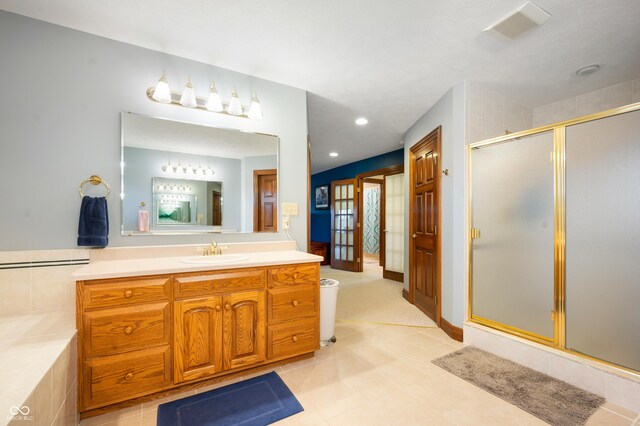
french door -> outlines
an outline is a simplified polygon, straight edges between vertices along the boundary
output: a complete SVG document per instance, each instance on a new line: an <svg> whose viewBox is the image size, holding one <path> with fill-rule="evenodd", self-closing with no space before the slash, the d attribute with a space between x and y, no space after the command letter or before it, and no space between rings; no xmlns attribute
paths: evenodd
<svg viewBox="0 0 640 426"><path fill-rule="evenodd" d="M358 234L355 230L359 227L358 208L358 204L357 179L348 179L332 182L331 192L333 199L331 206L331 248L332 252L331 261L331 268L357 272L360 260L357 256L358 238Z"/></svg>

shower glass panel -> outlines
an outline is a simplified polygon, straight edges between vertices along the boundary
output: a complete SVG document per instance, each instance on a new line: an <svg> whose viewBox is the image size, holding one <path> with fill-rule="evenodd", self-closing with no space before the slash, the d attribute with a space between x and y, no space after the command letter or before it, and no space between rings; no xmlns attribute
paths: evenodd
<svg viewBox="0 0 640 426"><path fill-rule="evenodd" d="M404 174L397 174L385 177L385 269L391 271L400 273L404 271L404 240L404 195L403 186Z"/></svg>
<svg viewBox="0 0 640 426"><path fill-rule="evenodd" d="M638 268L640 257L640 110L619 115L566 127L566 348L639 371L640 365L640 284Z"/></svg>
<svg viewBox="0 0 640 426"><path fill-rule="evenodd" d="M554 341L554 323L551 314L554 308L554 165L550 158L554 148L553 132L545 132L501 143L475 148L472 152L472 227L480 230L480 237L473 240L472 259L473 286L472 297L472 315L474 319L485 320L520 331L546 341Z"/></svg>

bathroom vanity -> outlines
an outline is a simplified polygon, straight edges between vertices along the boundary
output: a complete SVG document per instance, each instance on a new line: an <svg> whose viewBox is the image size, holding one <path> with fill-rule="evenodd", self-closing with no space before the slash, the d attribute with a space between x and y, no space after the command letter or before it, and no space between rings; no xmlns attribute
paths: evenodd
<svg viewBox="0 0 640 426"><path fill-rule="evenodd" d="M218 257L171 257L93 262L74 273L77 284L77 311L79 383L79 410L84 417L122 407L135 398L166 395L171 390L238 376L237 372L311 355L319 348L319 267L320 257L292 250L276 250Z"/></svg>

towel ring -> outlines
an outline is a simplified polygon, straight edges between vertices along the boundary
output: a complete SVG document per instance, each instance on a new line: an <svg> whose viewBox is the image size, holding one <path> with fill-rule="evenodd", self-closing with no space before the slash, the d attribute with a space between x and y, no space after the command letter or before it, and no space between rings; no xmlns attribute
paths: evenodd
<svg viewBox="0 0 640 426"><path fill-rule="evenodd" d="M81 197L84 197L84 193L82 191L83 186L88 183L90 183L93 185L99 185L101 184L105 186L107 191L106 196L107 198L110 194L110 187L101 177L96 175L91 175L90 178L84 181L79 185L78 190Z"/></svg>

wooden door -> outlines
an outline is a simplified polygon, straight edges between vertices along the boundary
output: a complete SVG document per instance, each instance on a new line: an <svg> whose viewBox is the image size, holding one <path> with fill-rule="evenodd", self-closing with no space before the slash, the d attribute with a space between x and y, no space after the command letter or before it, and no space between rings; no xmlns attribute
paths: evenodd
<svg viewBox="0 0 640 426"><path fill-rule="evenodd" d="M218 191L212 191L212 226L221 226L222 218L221 193Z"/></svg>
<svg viewBox="0 0 640 426"><path fill-rule="evenodd" d="M389 279L399 282L404 282L404 226L403 222L404 214L404 190L403 179L404 173L395 173L392 175L386 175L384 179L384 203L380 203L383 207L382 234L384 251L383 272L383 277Z"/></svg>
<svg viewBox="0 0 640 426"><path fill-rule="evenodd" d="M440 290L440 245L438 230L440 211L439 192L440 170L439 160L440 150L440 126L411 149L410 170L410 280L410 300L424 313L439 324L440 318L439 300Z"/></svg>
<svg viewBox="0 0 640 426"><path fill-rule="evenodd" d="M254 232L277 232L277 170L273 169L267 170L254 170Z"/></svg>
<svg viewBox="0 0 640 426"><path fill-rule="evenodd" d="M263 290L237 293L224 296L224 328L223 363L225 370L239 367L260 362L265 360L266 346L266 335L265 296Z"/></svg>
<svg viewBox="0 0 640 426"><path fill-rule="evenodd" d="M222 358L222 333L223 323L222 300L221 296L186 300L174 302L174 381L177 383L191 380L211 375L221 371L223 367Z"/></svg>
<svg viewBox="0 0 640 426"><path fill-rule="evenodd" d="M360 258L358 257L358 232L355 232L359 226L357 179L349 179L332 182L331 196L333 197L331 205L331 268L356 272L359 270Z"/></svg>

